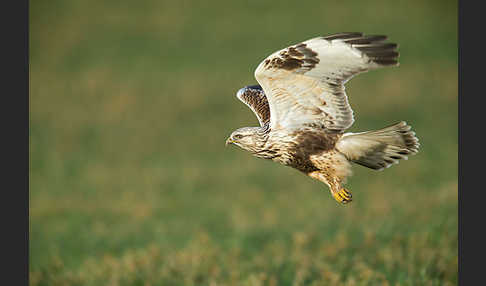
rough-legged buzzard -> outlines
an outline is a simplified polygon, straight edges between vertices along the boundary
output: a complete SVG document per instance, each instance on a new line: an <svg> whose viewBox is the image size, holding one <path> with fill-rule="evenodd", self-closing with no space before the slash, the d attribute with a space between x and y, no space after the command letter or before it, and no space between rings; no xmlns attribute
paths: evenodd
<svg viewBox="0 0 486 286"><path fill-rule="evenodd" d="M366 35L352 32L314 38L273 53L260 63L255 72L255 77L260 85L248 86L239 90L237 94L238 99L245 103L256 115L261 127L246 127L238 129L231 134L226 143L234 144L250 152L257 157L269 159L294 168L328 185L333 196L337 201L344 204L350 202L352 197L351 192L343 187L347 177L351 174L351 161L375 170L382 170L418 152L419 145L418 140L410 126L403 121L378 130L356 133L344 133L354 122L353 111L348 102L344 84L354 76L369 70L390 66L398 66L397 44L385 42L387 36L377 35Z"/></svg>

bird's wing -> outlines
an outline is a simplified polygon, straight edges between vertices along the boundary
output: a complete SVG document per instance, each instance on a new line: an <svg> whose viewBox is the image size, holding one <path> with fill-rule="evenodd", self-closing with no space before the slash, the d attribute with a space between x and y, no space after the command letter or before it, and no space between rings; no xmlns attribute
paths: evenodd
<svg viewBox="0 0 486 286"><path fill-rule="evenodd" d="M369 70L386 66L398 66L398 59L397 44L383 42L388 37L379 35L371 35L365 36L361 33L341 33L323 37L317 37L275 52L260 63L255 72L255 77L264 90L269 103L271 118L270 127L298 127L304 125L310 125L319 126L331 130L341 131L350 127L354 121L353 112L348 102L344 84L355 75Z"/></svg>
<svg viewBox="0 0 486 286"><path fill-rule="evenodd" d="M262 127L270 122L270 111L268 102L264 92L259 84L254 86L248 86L240 89L237 93L237 98L244 103L254 112L258 119L260 124Z"/></svg>

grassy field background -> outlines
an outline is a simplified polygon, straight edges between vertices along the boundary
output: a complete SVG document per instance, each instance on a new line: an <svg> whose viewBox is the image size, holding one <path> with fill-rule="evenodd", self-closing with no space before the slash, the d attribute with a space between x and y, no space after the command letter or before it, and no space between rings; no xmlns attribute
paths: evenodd
<svg viewBox="0 0 486 286"><path fill-rule="evenodd" d="M458 70L457 47L457 1L449 1L212 1L30 1L30 285L456 285L458 258L457 180L458 140L457 86ZM401 67L383 69L360 75L347 84L347 91L357 120L349 131L374 130L404 119L412 125L421 141L421 153L383 172L377 172L356 165L347 186L353 193L354 202L344 207L335 203L326 186L290 168L256 158L234 147L224 148L225 139L235 128L258 125L250 109L236 99L235 94L240 87L256 83L253 73L260 61L276 50L313 37L343 31L360 31L370 34L384 34L399 45Z"/></svg>

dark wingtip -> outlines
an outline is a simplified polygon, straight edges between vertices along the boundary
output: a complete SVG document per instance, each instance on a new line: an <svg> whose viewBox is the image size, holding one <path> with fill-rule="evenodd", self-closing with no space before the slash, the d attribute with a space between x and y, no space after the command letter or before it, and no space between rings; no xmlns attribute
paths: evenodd
<svg viewBox="0 0 486 286"><path fill-rule="evenodd" d="M253 89L262 90L262 87L259 85L248 85L250 86L246 86L243 88Z"/></svg>
<svg viewBox="0 0 486 286"><path fill-rule="evenodd" d="M349 39L353 38L362 37L363 35L363 33L359 32L342 32L334 34L327 36L323 36L322 38L326 40L331 41L337 39Z"/></svg>
<svg viewBox="0 0 486 286"><path fill-rule="evenodd" d="M395 66L399 65L399 64L397 59L391 59L385 58L383 59L373 59L373 63L374 62L377 64L385 66Z"/></svg>
<svg viewBox="0 0 486 286"><path fill-rule="evenodd" d="M355 44L359 45L360 44L368 44L381 42L387 39L387 36L383 35L367 35L362 37L346 40L343 41L345 42L352 45Z"/></svg>
<svg viewBox="0 0 486 286"><path fill-rule="evenodd" d="M382 66L398 66L399 64L398 60L399 54L396 50L399 46L395 43L388 43L384 42L388 37L384 35L367 35L360 38L351 39L343 41L362 52L375 63Z"/></svg>
<svg viewBox="0 0 486 286"><path fill-rule="evenodd" d="M376 64L384 66L399 66L398 60L399 54L396 50L399 46L395 43L389 43L383 42L389 38L385 35L365 35L360 32L344 32L322 37L321 38L329 41L336 40L340 40L359 50L368 56Z"/></svg>

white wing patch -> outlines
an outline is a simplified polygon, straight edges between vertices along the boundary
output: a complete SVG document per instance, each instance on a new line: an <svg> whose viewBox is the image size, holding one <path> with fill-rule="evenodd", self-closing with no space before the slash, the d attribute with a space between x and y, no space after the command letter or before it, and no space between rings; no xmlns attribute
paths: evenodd
<svg viewBox="0 0 486 286"><path fill-rule="evenodd" d="M274 53L261 62L255 72L255 77L262 87L267 97L269 103L271 116L270 128L291 127L298 127L304 125L316 125L331 130L344 130L350 127L354 121L353 112L348 102L344 84L355 75L376 68L398 64L397 60L398 54L395 50L398 45L390 43L382 43L386 36L365 36L361 33L343 33L324 37L314 38L278 51Z"/></svg>

